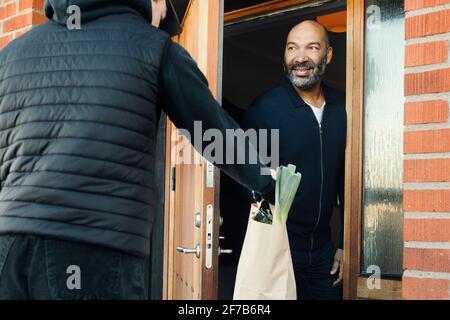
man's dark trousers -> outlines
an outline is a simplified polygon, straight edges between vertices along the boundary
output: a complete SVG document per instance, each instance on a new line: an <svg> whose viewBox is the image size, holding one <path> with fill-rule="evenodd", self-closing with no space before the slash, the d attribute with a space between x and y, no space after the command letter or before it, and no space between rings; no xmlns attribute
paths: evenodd
<svg viewBox="0 0 450 320"><path fill-rule="evenodd" d="M297 251L293 257L294 269L297 287L297 298L300 300L342 300L342 286L337 287L333 287L333 283L337 280L339 271L334 275L330 274L333 265L336 249L332 241L330 241L324 246L318 249L311 251Z"/></svg>
<svg viewBox="0 0 450 320"><path fill-rule="evenodd" d="M33 299L41 300L66 299L70 300L85 299L148 299L148 259L130 255L119 251L98 246L30 235L1 235L0 240L0 299L12 299L16 300Z"/></svg>

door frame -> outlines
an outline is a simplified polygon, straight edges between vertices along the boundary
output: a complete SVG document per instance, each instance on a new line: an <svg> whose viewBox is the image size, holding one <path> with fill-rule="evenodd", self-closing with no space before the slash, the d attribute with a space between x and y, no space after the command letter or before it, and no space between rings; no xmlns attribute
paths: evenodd
<svg viewBox="0 0 450 320"><path fill-rule="evenodd" d="M347 123L347 135L345 188L344 256L344 274L343 285L344 299L350 300L357 299L402 299L402 280L381 280L382 290L368 290L366 284L366 278L361 275L362 240L363 228L362 215L363 201L363 132L364 100L364 46L365 12L364 0L347 0L347 72L346 91ZM220 24L249 19L276 11L295 10L312 2L331 2L328 0L275 0L258 5L252 6L226 13ZM166 184L165 202L164 267L163 292L163 299L170 299L167 288L171 285L166 273L170 270L171 252L166 248L173 247L169 235L173 230L170 220L173 208L170 184ZM218 69L217 82L212 84L213 92L220 94L221 83L222 39L210 39L212 46L219 46ZM171 181L170 142L168 140L166 152L166 181ZM217 298L217 272L208 285L212 290L209 296L212 300ZM215 212L218 213L219 174L215 174L216 184L215 193ZM215 213L215 234L219 233L219 215ZM170 140L173 126L168 125L166 137ZM207 26L212 29L217 26Z"/></svg>
<svg viewBox="0 0 450 320"><path fill-rule="evenodd" d="M402 300L402 281L394 279L381 279L381 290L369 290L367 283L367 276L362 276L361 263L363 256L362 240L364 227L363 220L363 191L364 187L363 170L364 95L365 35L365 2L360 0L347 0L347 79L346 88L348 121L347 130L345 193L344 252L344 299Z"/></svg>
<svg viewBox="0 0 450 320"><path fill-rule="evenodd" d="M364 100L364 53L365 9L364 1L358 0L347 0L347 57L346 103L348 119L347 132L345 191L344 255L344 299L391 299L398 300L402 299L402 280L381 279L382 290L368 290L367 285L367 278L361 275L362 241L363 227L363 138ZM268 13L296 10L313 2L318 3L332 2L328 0L276 0L225 13L225 23L247 21Z"/></svg>
<svg viewBox="0 0 450 320"><path fill-rule="evenodd" d="M358 299L358 276L361 272L360 268L362 229L362 192L363 188L362 171L362 149L364 87L363 83L364 73L364 1L358 0L347 0L347 71L346 90L347 124L347 138L345 176L345 205L344 240L344 270L343 289L344 299ZM225 15L225 22L241 21L270 12L304 5L313 1L297 0L282 1L277 0L230 12Z"/></svg>
<svg viewBox="0 0 450 320"><path fill-rule="evenodd" d="M345 176L345 198L344 209L345 213L344 228L344 299L358 299L358 276L361 272L362 240L362 231L363 225L362 220L363 196L363 124L364 82L364 42L365 10L364 1L358 0L347 0L347 81L346 85L347 121L347 138Z"/></svg>

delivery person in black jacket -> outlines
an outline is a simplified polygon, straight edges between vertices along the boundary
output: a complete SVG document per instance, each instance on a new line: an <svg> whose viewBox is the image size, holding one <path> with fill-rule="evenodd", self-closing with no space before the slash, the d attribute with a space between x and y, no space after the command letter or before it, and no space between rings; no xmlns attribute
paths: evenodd
<svg viewBox="0 0 450 320"><path fill-rule="evenodd" d="M178 128L186 129L194 136L194 121L202 121L203 129L216 128L225 135L225 129L237 129L238 125L222 110L209 91L206 79L188 53L181 47L171 41L170 36L180 31L179 21L171 1L158 0L46 0L45 13L49 21L36 27L11 43L0 52L0 182L0 299L146 299L148 295L147 269L145 265L155 208L154 166L155 144L158 114L162 108ZM221 169L248 188L273 199L274 180L269 176L261 175L262 163L242 165L219 165ZM81 14L81 28L68 29L70 14L76 12L71 5L77 5ZM252 147L248 141L239 147L249 153ZM159 25L169 33L158 30Z"/></svg>
<svg viewBox="0 0 450 320"><path fill-rule="evenodd" d="M290 211L287 225L297 285L298 299L342 299L341 283L343 272L343 236L341 231L340 240L337 251L331 240L330 220L333 208L339 198L342 227L343 225L344 165L346 138L346 123L345 94L323 85L321 80L332 57L333 52L329 42L327 30L316 21L304 21L293 28L288 35L285 50L285 75L277 86L258 97L248 110L241 125L245 128L264 129L279 129L280 138L279 145L280 165L294 164L302 175L302 180Z"/></svg>

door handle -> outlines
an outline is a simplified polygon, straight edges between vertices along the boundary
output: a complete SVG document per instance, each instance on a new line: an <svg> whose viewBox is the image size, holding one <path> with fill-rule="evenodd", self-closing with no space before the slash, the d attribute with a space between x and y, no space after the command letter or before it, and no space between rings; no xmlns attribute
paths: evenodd
<svg viewBox="0 0 450 320"><path fill-rule="evenodd" d="M176 250L181 253L186 254L195 254L197 258L200 258L200 252L201 254L200 246L198 243L195 248L191 248L177 247Z"/></svg>

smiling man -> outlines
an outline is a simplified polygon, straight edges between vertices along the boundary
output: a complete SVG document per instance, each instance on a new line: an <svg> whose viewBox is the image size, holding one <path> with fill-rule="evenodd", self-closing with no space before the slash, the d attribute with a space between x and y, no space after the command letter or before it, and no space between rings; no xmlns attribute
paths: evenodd
<svg viewBox="0 0 450 320"><path fill-rule="evenodd" d="M346 123L345 94L337 91L323 84L322 79L333 56L333 50L330 46L327 30L317 22L308 20L297 25L290 32L287 38L284 57L285 75L277 86L258 97L248 110L243 122L243 127L258 129L280 129L280 165L294 164L302 175L302 180L290 212L287 225L297 285L297 294L299 299L342 299L343 253L343 227L344 166L346 139ZM334 205L339 201L340 205L341 225L340 241L337 250L331 239L330 222Z"/></svg>

